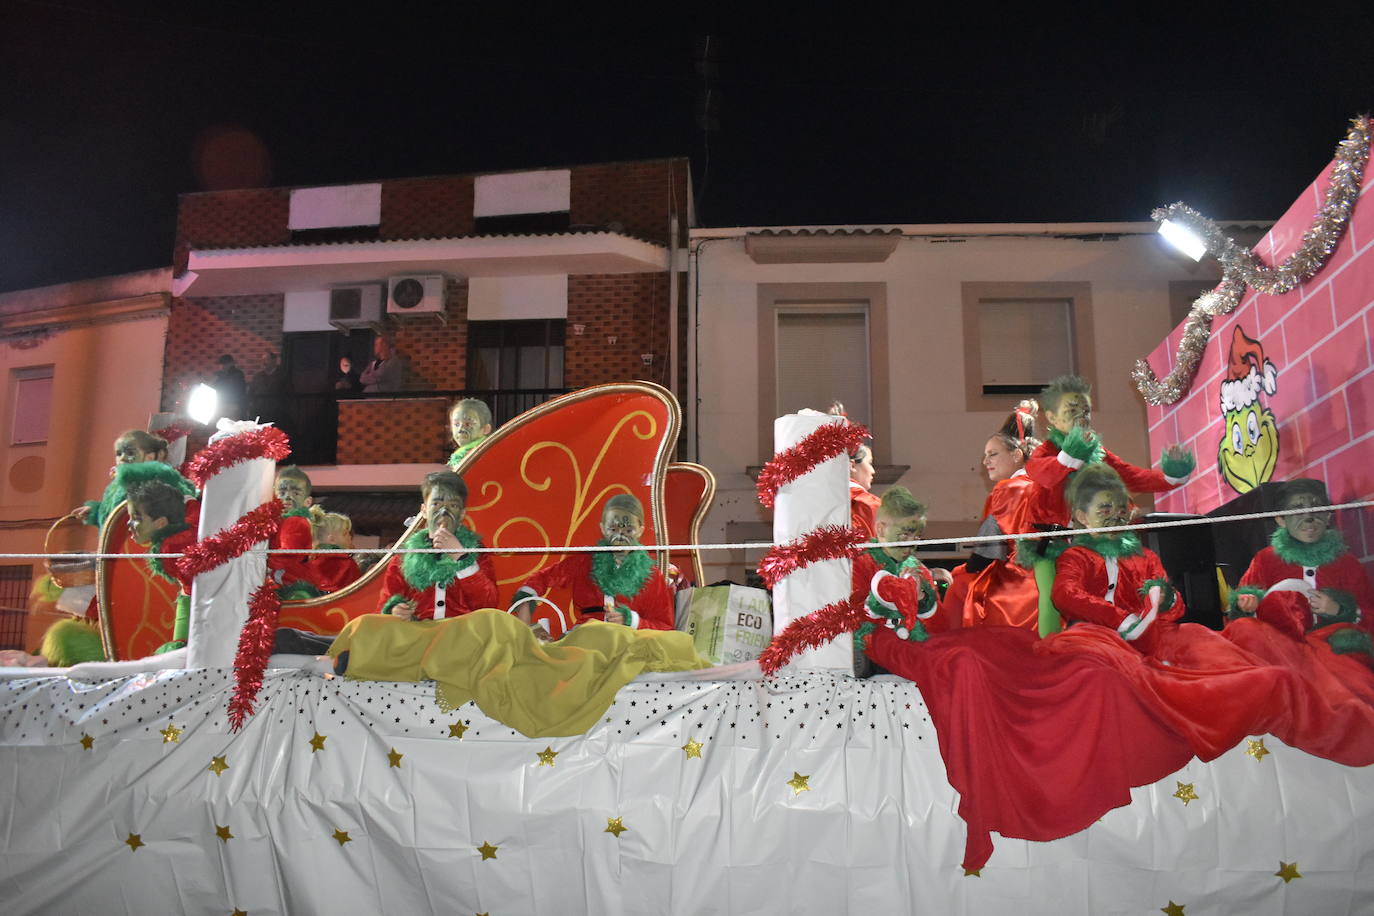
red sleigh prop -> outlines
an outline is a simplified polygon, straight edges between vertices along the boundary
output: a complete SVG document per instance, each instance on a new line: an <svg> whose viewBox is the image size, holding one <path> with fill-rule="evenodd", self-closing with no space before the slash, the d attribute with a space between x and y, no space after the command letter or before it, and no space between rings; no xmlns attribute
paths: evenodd
<svg viewBox="0 0 1374 916"><path fill-rule="evenodd" d="M497 430L466 457L458 469L469 485L468 524L480 533L487 547L540 549L533 552L494 554L502 606L529 575L562 558L555 546L594 544L599 536L600 508L611 495L631 492L646 507L645 545L697 543L699 528L714 496L715 483L710 471L700 465L672 462L681 426L679 406L669 390L648 382L606 384L563 395L519 416ZM107 656L113 660L145 657L171 636L177 587L153 575L143 559L113 559L101 561L96 575L102 630ZM278 624L321 633L337 633L350 618L377 611L388 552L356 582L342 590L313 600L283 602ZM101 528L101 553L139 553L143 549L128 539L126 511L122 505ZM689 583L701 584L702 570L696 550L675 551L670 559ZM548 605L539 604L533 616L546 620L554 636L562 635L564 623ZM567 611L569 627L578 621L576 609L568 609L568 596L555 591L545 596ZM667 560L662 551L653 551L661 564Z"/></svg>

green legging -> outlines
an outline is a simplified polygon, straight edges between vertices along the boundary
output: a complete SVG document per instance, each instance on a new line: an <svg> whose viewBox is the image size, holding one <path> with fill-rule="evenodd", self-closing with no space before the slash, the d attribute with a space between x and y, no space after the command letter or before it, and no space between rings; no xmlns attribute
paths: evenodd
<svg viewBox="0 0 1374 916"><path fill-rule="evenodd" d="M1039 609L1038 624L1039 634L1042 638L1062 630L1062 618L1052 602L1052 591L1055 575L1055 560L1041 557L1035 560L1033 571L1038 590L1038 605Z"/></svg>
<svg viewBox="0 0 1374 916"><path fill-rule="evenodd" d="M174 625L173 639L159 647L154 654L161 654L185 647L187 643L189 628L190 598L185 594L181 594L177 597Z"/></svg>

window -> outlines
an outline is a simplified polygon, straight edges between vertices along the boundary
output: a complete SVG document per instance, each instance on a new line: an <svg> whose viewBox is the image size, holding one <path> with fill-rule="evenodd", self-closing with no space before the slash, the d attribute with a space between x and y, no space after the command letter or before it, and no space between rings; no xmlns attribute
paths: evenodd
<svg viewBox="0 0 1374 916"><path fill-rule="evenodd" d="M773 418L807 407L824 411L836 399L842 401L850 417L868 427L874 437L875 461L890 464L889 417L889 383L887 337L887 289L884 283L770 283L758 285L758 453L763 461L773 455Z"/></svg>
<svg viewBox="0 0 1374 916"><path fill-rule="evenodd" d="M29 596L32 577L32 565L2 565L0 569L0 649L23 649Z"/></svg>
<svg viewBox="0 0 1374 916"><path fill-rule="evenodd" d="M971 411L1006 411L1021 397L1037 394L1051 379L1070 372L1091 378L1095 370L1092 342L1090 283L1026 283L990 282L961 284L965 346L966 406Z"/></svg>
<svg viewBox="0 0 1374 916"><path fill-rule="evenodd" d="M10 441L12 445L32 445L45 443L48 437L53 385L53 365L16 369L11 372L11 388L14 392L13 421Z"/></svg>
<svg viewBox="0 0 1374 916"><path fill-rule="evenodd" d="M776 416L783 416L807 407L823 411L836 399L841 401L850 415L864 423L870 414L867 305L818 303L804 306L797 304L780 306L776 314L777 380Z"/></svg>
<svg viewBox="0 0 1374 916"><path fill-rule="evenodd" d="M492 410L494 421L498 425L564 391L564 365L566 321L558 319L503 321L472 321L468 323L467 394L487 401Z"/></svg>

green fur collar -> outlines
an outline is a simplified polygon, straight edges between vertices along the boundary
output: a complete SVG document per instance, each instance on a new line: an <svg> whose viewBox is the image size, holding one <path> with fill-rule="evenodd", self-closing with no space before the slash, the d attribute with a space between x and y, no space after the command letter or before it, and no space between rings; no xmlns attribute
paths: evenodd
<svg viewBox="0 0 1374 916"><path fill-rule="evenodd" d="M402 572L406 582L414 588L421 590L441 585L447 587L460 572L476 562L475 555L468 553L455 560L444 554L436 553L407 553L402 562ZM454 534L461 544L470 550L482 546L480 537L466 527L458 526ZM406 540L404 547L420 549L432 548L433 544L426 530L420 530Z"/></svg>
<svg viewBox="0 0 1374 916"><path fill-rule="evenodd" d="M485 436L459 447L452 452L447 462L448 466L456 469L464 457L481 443L486 438Z"/></svg>
<svg viewBox="0 0 1374 916"><path fill-rule="evenodd" d="M913 566L921 566L920 561L913 556L904 561L900 561L892 557L882 548L869 548L868 553L873 558L880 568L895 575L899 575L902 571Z"/></svg>
<svg viewBox="0 0 1374 916"><path fill-rule="evenodd" d="M593 556L591 573L594 581L605 595L633 598L640 592L654 565L647 552L643 550L625 552L621 565L616 566L613 553L598 553ZM597 542L599 546L608 546L608 542L603 539Z"/></svg>
<svg viewBox="0 0 1374 916"><path fill-rule="evenodd" d="M153 533L149 547L149 552L153 554L162 553L162 545L165 539L190 528L184 521L167 525ZM175 584L180 584L179 580L165 570L162 559L150 555L146 561L150 569L155 575Z"/></svg>
<svg viewBox="0 0 1374 916"><path fill-rule="evenodd" d="M1096 535L1081 534L1073 538L1073 545L1085 547L1105 557L1118 558L1140 554L1142 549L1139 539L1134 533L1124 533L1118 538Z"/></svg>
<svg viewBox="0 0 1374 916"><path fill-rule="evenodd" d="M1271 537L1271 544L1278 556L1288 563L1306 567L1321 567L1333 561L1346 551L1346 545L1340 532L1334 528L1328 529L1321 539L1315 543L1310 544L1299 541L1291 536L1284 528L1278 526Z"/></svg>
<svg viewBox="0 0 1374 916"><path fill-rule="evenodd" d="M297 517L303 517L309 519L311 514L308 508L300 508L283 511L282 518Z"/></svg>

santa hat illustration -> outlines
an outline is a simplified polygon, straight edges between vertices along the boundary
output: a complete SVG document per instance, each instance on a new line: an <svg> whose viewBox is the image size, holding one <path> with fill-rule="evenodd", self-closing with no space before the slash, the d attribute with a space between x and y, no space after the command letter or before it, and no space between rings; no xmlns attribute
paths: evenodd
<svg viewBox="0 0 1374 916"><path fill-rule="evenodd" d="M1221 383L1221 406L1225 413L1242 409L1256 402L1261 391L1272 396L1276 389L1277 367L1264 356L1263 348L1260 342L1247 336L1238 324L1233 329L1229 352L1227 378Z"/></svg>

